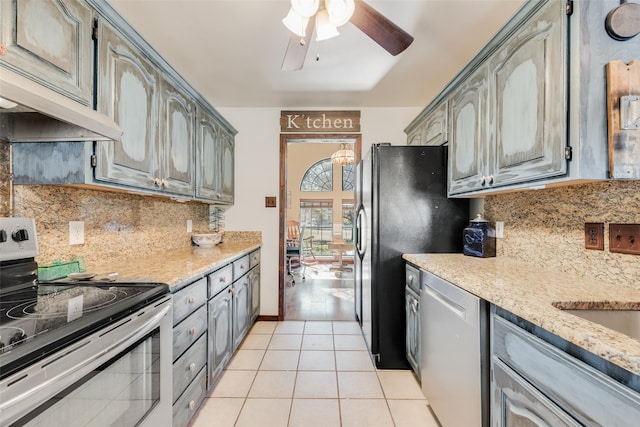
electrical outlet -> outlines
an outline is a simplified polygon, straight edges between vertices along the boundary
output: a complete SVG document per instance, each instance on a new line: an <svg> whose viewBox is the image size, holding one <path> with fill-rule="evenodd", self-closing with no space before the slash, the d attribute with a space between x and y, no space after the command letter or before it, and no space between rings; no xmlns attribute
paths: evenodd
<svg viewBox="0 0 640 427"><path fill-rule="evenodd" d="M77 245L84 244L84 221L69 221L69 245Z"/></svg>
<svg viewBox="0 0 640 427"><path fill-rule="evenodd" d="M504 236L504 222L502 221L496 221L495 226L495 237L498 238L503 238Z"/></svg>
<svg viewBox="0 0 640 427"><path fill-rule="evenodd" d="M640 224L609 224L609 251L612 252L629 254L640 255Z"/></svg>
<svg viewBox="0 0 640 427"><path fill-rule="evenodd" d="M585 237L585 249L600 250L604 250L604 223L585 223L584 227Z"/></svg>
<svg viewBox="0 0 640 427"><path fill-rule="evenodd" d="M192 232L192 220L187 220L186 223L186 229L187 233L188 233Z"/></svg>

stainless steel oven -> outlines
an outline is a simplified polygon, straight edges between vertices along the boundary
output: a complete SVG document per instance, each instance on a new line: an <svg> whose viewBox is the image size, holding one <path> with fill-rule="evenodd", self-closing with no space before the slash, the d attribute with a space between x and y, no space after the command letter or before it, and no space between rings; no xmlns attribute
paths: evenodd
<svg viewBox="0 0 640 427"><path fill-rule="evenodd" d="M170 426L172 417L171 375L172 357L172 300L166 285L154 283L86 282L63 282L41 283L37 281L37 266L33 257L19 258L25 254L37 254L35 227L12 219L0 218L0 307L0 426Z"/></svg>

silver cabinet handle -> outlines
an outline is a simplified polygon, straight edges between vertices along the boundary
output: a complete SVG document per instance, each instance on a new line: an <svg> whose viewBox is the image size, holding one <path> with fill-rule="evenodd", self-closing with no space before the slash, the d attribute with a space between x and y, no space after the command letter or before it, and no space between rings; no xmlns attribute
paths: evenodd
<svg viewBox="0 0 640 427"><path fill-rule="evenodd" d="M195 302L195 298L192 296L188 298L187 301L190 304L194 304Z"/></svg>
<svg viewBox="0 0 640 427"><path fill-rule="evenodd" d="M189 408L192 410L194 410L196 405L195 404L195 400L194 402L193 400L189 402Z"/></svg>
<svg viewBox="0 0 640 427"><path fill-rule="evenodd" d="M195 371L196 366L195 363L191 363L189 366L189 369L191 372Z"/></svg>

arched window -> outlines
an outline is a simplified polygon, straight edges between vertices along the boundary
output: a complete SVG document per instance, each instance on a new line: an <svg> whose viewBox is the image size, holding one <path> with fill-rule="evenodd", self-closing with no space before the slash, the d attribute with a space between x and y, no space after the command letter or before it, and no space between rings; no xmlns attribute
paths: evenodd
<svg viewBox="0 0 640 427"><path fill-rule="evenodd" d="M333 164L330 158L326 158L312 165L305 173L302 179L300 187L300 191L333 191Z"/></svg>

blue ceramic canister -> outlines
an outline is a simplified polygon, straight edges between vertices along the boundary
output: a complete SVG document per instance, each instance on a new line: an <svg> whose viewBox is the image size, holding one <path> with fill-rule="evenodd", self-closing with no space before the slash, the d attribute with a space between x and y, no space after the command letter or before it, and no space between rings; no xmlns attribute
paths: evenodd
<svg viewBox="0 0 640 427"><path fill-rule="evenodd" d="M496 255L495 229L491 226L490 222L483 218L481 214L478 214L476 218L470 221L469 226L463 230L463 254L468 256L483 257L495 257Z"/></svg>

